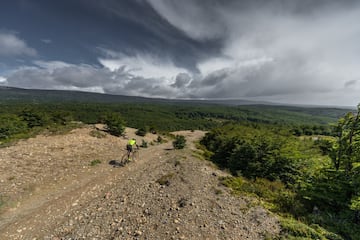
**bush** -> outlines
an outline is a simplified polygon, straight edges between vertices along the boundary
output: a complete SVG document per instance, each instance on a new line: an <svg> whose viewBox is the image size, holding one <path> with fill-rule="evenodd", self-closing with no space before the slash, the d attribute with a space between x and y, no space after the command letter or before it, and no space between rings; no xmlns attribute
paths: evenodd
<svg viewBox="0 0 360 240"><path fill-rule="evenodd" d="M151 132L153 134L157 134L157 132L156 128L152 126L152 127L149 128L149 132Z"/></svg>
<svg viewBox="0 0 360 240"><path fill-rule="evenodd" d="M163 138L160 136L157 137L157 142L159 143L163 143Z"/></svg>
<svg viewBox="0 0 360 240"><path fill-rule="evenodd" d="M26 122L29 128L40 127L49 124L49 118L45 113L38 111L34 109L26 109L21 112L20 116L22 119L22 120Z"/></svg>
<svg viewBox="0 0 360 240"><path fill-rule="evenodd" d="M170 185L170 181L174 176L174 174L172 173L167 174L162 176L158 179L156 181L158 184L168 186Z"/></svg>
<svg viewBox="0 0 360 240"><path fill-rule="evenodd" d="M318 146L323 155L328 155L332 152L331 151L333 144L329 139L319 139L315 141L315 146Z"/></svg>
<svg viewBox="0 0 360 240"><path fill-rule="evenodd" d="M143 139L142 138L142 142L140 146L140 147L145 148L149 147L148 146L148 142L147 142Z"/></svg>
<svg viewBox="0 0 360 240"><path fill-rule="evenodd" d="M186 145L186 140L184 136L180 135L176 135L175 138L175 139L172 144L174 145L172 146L176 149L183 149Z"/></svg>
<svg viewBox="0 0 360 240"><path fill-rule="evenodd" d="M51 122L58 124L65 125L74 120L71 113L72 112L59 110L57 111L52 113L51 116Z"/></svg>
<svg viewBox="0 0 360 240"><path fill-rule="evenodd" d="M211 160L222 168L229 169L233 175L243 176L251 179L262 178L266 178L272 181L276 180L280 180L288 185L295 183L299 175L299 170L303 161L304 157L299 149L297 139L275 130L245 127L236 127L226 126L221 129L216 129L205 135L201 142L207 149L213 153Z"/></svg>
<svg viewBox="0 0 360 240"><path fill-rule="evenodd" d="M113 113L108 115L107 115L104 121L105 124L107 125L106 128L109 133L116 136L120 136L124 133L125 129L124 124L125 126L125 123L119 114Z"/></svg>
<svg viewBox="0 0 360 240"><path fill-rule="evenodd" d="M90 162L90 166L94 166L100 164L101 164L101 160L97 159L94 159L96 160L93 160Z"/></svg>
<svg viewBox="0 0 360 240"><path fill-rule="evenodd" d="M308 239L331 240L344 240L344 238L339 235L329 231L326 229L316 224L311 224L309 225L295 219L291 218L280 217L280 222L282 230L278 239L282 240L295 239L300 239L304 240ZM353 238L348 238L351 239Z"/></svg>
<svg viewBox="0 0 360 240"><path fill-rule="evenodd" d="M135 133L136 135L144 137L145 136L147 132L145 128L139 128Z"/></svg>
<svg viewBox="0 0 360 240"><path fill-rule="evenodd" d="M101 139L99 138L105 138L106 136L106 134L98 130L93 130L88 134L93 137Z"/></svg>
<svg viewBox="0 0 360 240"><path fill-rule="evenodd" d="M3 196L1 194L0 197L0 209L4 204L5 206L5 200Z"/></svg>
<svg viewBox="0 0 360 240"><path fill-rule="evenodd" d="M15 115L7 114L5 115L0 115L0 140L6 140L16 134L24 133L28 130L27 125L25 122L21 121L21 119Z"/></svg>
<svg viewBox="0 0 360 240"><path fill-rule="evenodd" d="M290 213L295 216L297 216L304 213L304 207L300 201L296 197L296 193L287 188L281 181L270 181L266 179L262 178L258 178L254 181L241 177L228 177L221 179L221 183L226 186L232 189L235 194L239 194L243 195L244 193L249 195L256 196L263 200L267 203L267 208L273 211L281 213Z"/></svg>

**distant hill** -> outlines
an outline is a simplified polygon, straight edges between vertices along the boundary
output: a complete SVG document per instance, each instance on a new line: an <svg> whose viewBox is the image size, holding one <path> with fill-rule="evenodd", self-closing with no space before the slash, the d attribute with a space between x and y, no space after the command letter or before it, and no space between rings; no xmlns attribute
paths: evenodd
<svg viewBox="0 0 360 240"><path fill-rule="evenodd" d="M323 106L301 105L284 104L262 101L253 101L238 99L228 99L224 100L214 99L176 99L154 98L150 98L134 96L130 96L106 94L80 91L60 90L50 90L28 89L19 88L3 86L0 86L0 102L30 102L34 103L49 102L81 102L104 103L138 102L151 103L184 103L213 104L227 105L231 106L248 105L256 105L279 106L314 108L324 108ZM352 109L349 107L340 107L347 109Z"/></svg>
<svg viewBox="0 0 360 240"><path fill-rule="evenodd" d="M238 111L257 119L259 117L266 119L281 118L291 118L297 121L302 118L305 122L311 116L315 117L326 118L323 122L333 122L343 115L347 112L354 109L349 108L316 106L284 105L268 102L240 100L233 99L231 100L189 100L150 98L131 96L114 95L88 92L57 90L47 90L25 89L0 86L0 104L15 103L33 103L37 104L44 103L70 103L74 102L81 103L112 103L119 104L124 103L169 104L195 106L210 106L212 105L232 107ZM225 111L223 109L219 111Z"/></svg>
<svg viewBox="0 0 360 240"><path fill-rule="evenodd" d="M155 100L140 97L136 97L116 95L76 91L58 90L48 90L26 89L10 87L0 87L0 102L21 102L28 101L33 103L56 102L88 102L105 103L128 102L139 102L158 101L162 101L160 100L153 99Z"/></svg>
<svg viewBox="0 0 360 240"><path fill-rule="evenodd" d="M26 89L0 86L0 102L20 102L29 101L34 103L49 102L81 102L104 103L136 102L157 103L191 103L210 104L233 105L249 105L262 104L271 105L271 103L256 101L238 100L234 99L230 100L187 100L175 99L151 98L132 96L116 95L97 93L77 91L59 90L48 90Z"/></svg>
<svg viewBox="0 0 360 240"><path fill-rule="evenodd" d="M190 100L174 99L152 98L133 96L116 95L97 93L77 91L59 90L48 90L26 89L0 86L0 102L30 102L34 103L57 102L80 102L103 103L122 103L120 102L128 103L132 102L143 103L182 103L187 104L191 103L202 104L211 104L230 105L234 106L239 105L256 105L260 104L271 105L276 105L268 102L252 101L235 99L227 100L200 100L194 99Z"/></svg>

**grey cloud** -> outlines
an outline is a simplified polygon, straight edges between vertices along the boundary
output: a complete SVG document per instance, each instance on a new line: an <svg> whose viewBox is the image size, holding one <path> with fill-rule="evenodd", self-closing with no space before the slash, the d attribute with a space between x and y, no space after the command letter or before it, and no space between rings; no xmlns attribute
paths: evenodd
<svg viewBox="0 0 360 240"><path fill-rule="evenodd" d="M107 45L102 46L105 48L111 48L120 51L127 55L134 55L138 52L144 52L172 59L177 66L186 68L192 71L197 71L196 66L197 61L219 53L218 47L221 47L221 42L217 40L206 41L206 42L194 40L194 38L186 34L180 29L173 25L158 12L150 6L152 4L146 0L138 1L134 4L134 1L127 1L132 3L127 3L123 6L125 1L110 0L105 2L90 0L96 8L102 8L105 12L114 15L120 19L126 19L135 23L137 35L135 39L130 41L125 48L120 48ZM128 9L129 5L136 5L134 9ZM195 33L199 31L199 29L195 29ZM108 52L107 54L111 55L114 53ZM210 30L215 28L214 24ZM195 24L194 20L191 24ZM141 12L141 17L138 16ZM208 30L203 31L208 33Z"/></svg>
<svg viewBox="0 0 360 240"><path fill-rule="evenodd" d="M112 77L112 73L107 69L103 68L101 69L90 66L81 66L72 65L68 66L53 69L51 68L42 68L36 67L19 69L15 71L7 77L7 81L10 86L29 88L46 89L67 89L71 88L81 90L91 88L101 89L103 84L110 84L114 81Z"/></svg>
<svg viewBox="0 0 360 240"><path fill-rule="evenodd" d="M132 93L131 95L137 95L149 97L162 97L171 98L176 96L176 93L171 87L164 84L162 79L160 78L148 78L137 76L131 78L131 81L128 81L124 88L125 91Z"/></svg>
<svg viewBox="0 0 360 240"><path fill-rule="evenodd" d="M229 25L229 17L237 16L237 29L247 29L252 25L256 24L266 18L265 24L272 21L271 16L313 17L320 11L326 11L330 9L342 10L344 8L350 8L357 3L355 0L344 1L340 2L335 0L302 0L304 1L292 0L285 1L281 0L244 0L240 1L232 0L225 1L221 0L207 0L205 4L203 0L184 0L180 1L172 0L146 0L158 13L162 17L175 27L184 32L194 39L203 40L217 38L223 39L235 29Z"/></svg>
<svg viewBox="0 0 360 240"><path fill-rule="evenodd" d="M271 0L206 0L138 0L134 9L134 1L123 2L112 0L99 2L94 0L89 1L81 0L84 4L89 3L97 11L105 11L103 20L117 18L122 21L106 21L106 23L128 23L131 28L130 35L118 46L107 45L107 41L97 49L99 55L104 55L109 59L120 59L127 55L135 56L139 52L155 55L162 59L169 59L171 65L182 68L166 78L156 77L157 71L151 77L142 75L140 71L127 72L125 67L112 71L106 68L84 65L75 65L59 63L42 63L33 68L19 69L6 76L8 83L22 87L54 88L99 89L105 93L165 97L230 98L252 98L303 102L340 101L334 99L345 98L344 89L350 91L352 99L357 100L359 95L355 90L359 86L357 80L345 81L349 79L359 79L360 75L358 64L360 60L359 52L360 26L357 22L360 15L360 3L356 1L316 0ZM15 34L18 41L18 55L31 55L31 48ZM144 11L144 17L134 14L138 10ZM137 44L130 45L131 39L136 39ZM227 60L218 62L219 58ZM211 40L217 44L211 45ZM121 56L117 51L123 51ZM351 98L346 96L347 102Z"/></svg>
<svg viewBox="0 0 360 240"><path fill-rule="evenodd" d="M17 70L7 76L7 81L5 85L17 87L41 89L66 89L102 92L112 94L132 95L137 96L160 97L174 97L176 94L171 86L164 85L162 79L139 77L141 76L135 76L125 70L125 68L120 68L115 71L111 71L107 68L100 68L89 65L72 65L60 62L52 63L46 63L42 62L40 67L28 67ZM54 65L61 66L59 67L54 67Z"/></svg>
<svg viewBox="0 0 360 240"><path fill-rule="evenodd" d="M41 39L41 43L42 41L43 43L48 44L52 43L52 40L50 39Z"/></svg>
<svg viewBox="0 0 360 240"><path fill-rule="evenodd" d="M31 56L36 56L38 52L34 49L28 46L24 40L19 38L16 34L9 32L1 32L0 30L0 56L4 56L7 57L24 55Z"/></svg>
<svg viewBox="0 0 360 240"><path fill-rule="evenodd" d="M229 68L223 68L225 69L217 70L204 77L200 84L203 86L210 86L222 84L226 78L233 73L234 70Z"/></svg>
<svg viewBox="0 0 360 240"><path fill-rule="evenodd" d="M148 0L152 7L165 19L171 24L195 39L205 39L220 38L224 33L226 26L221 20L218 16L217 10L217 6L220 6L220 1L211 1L207 3L209 4L204 4L203 1L193 1L189 0L177 1L153 0Z"/></svg>
<svg viewBox="0 0 360 240"><path fill-rule="evenodd" d="M81 88L96 86L100 85L101 87L101 83L105 78L108 82L111 77L112 73L106 69L102 69L96 68L89 66L72 66L68 67L55 69L51 74L55 82L59 85L64 85L64 86L68 85L76 87Z"/></svg>
<svg viewBox="0 0 360 240"><path fill-rule="evenodd" d="M191 77L189 74L185 73L179 73L176 77L175 81L176 82L171 85L173 87L180 88L184 87L189 83L190 83L192 78Z"/></svg>
<svg viewBox="0 0 360 240"><path fill-rule="evenodd" d="M315 0L295 1L287 1L277 0L213 1L209 4L196 0L182 1L183 6L178 6L178 1L163 1L149 0L156 11L174 26L183 31L190 37L201 40L215 38L221 38L223 43L221 55L234 61L228 67L216 68L211 73L201 73L199 77L194 79L189 86L188 96L231 98L254 97L280 98L285 95L290 101L292 95L296 97L313 95L312 101L318 98L320 102L324 95L339 91L343 86L353 86L354 82L346 82L340 79L358 78L360 74L357 64L360 60L358 47L360 27L357 23L360 12L360 3L356 1ZM274 62L246 67L242 66L242 62L262 57L274 59Z"/></svg>
<svg viewBox="0 0 360 240"><path fill-rule="evenodd" d="M166 85L163 78L148 78L140 76L136 76L126 71L125 68L120 68L115 71L111 71L106 68L100 68L88 65L72 65L58 62L52 63L41 63L41 67L36 67L19 69L8 76L6 85L29 88L48 89L65 89L104 92L104 93L151 97L182 98L241 98L270 100L273 99L277 100L290 99L289 101L308 101L306 100L316 101L316 95L326 97L333 96L331 88L324 86L324 82L318 82L314 85L309 81L303 81L309 77L308 73L300 72L307 66L293 65L285 62L268 62L256 68L247 66L232 68L226 68L216 71L204 77L198 75L178 74L176 83ZM291 81L287 80L288 75L282 75L279 69L278 64L284 68L295 73L296 78ZM352 96L358 94L354 92ZM319 100L316 103L320 104Z"/></svg>
<svg viewBox="0 0 360 240"><path fill-rule="evenodd" d="M7 84L10 86L28 88L50 89L56 89L56 85L54 80L50 73L37 68L24 68L26 69L21 69L17 70L11 74L7 77Z"/></svg>
<svg viewBox="0 0 360 240"><path fill-rule="evenodd" d="M360 81L358 80L351 80L346 82L345 81L344 87L347 87L345 88L350 87L355 85Z"/></svg>
<svg viewBox="0 0 360 240"><path fill-rule="evenodd" d="M332 91L331 86L326 85L326 81L323 80L319 74L309 72L305 71L308 67L306 62L298 61L294 63L284 59L281 61L271 62L267 62L255 67L251 66L246 66L229 68L225 68L213 72L202 78L196 78L189 86L188 94L199 97L212 98L243 98L272 97L299 93L306 94L311 93L319 95ZM311 81L316 78L315 82Z"/></svg>

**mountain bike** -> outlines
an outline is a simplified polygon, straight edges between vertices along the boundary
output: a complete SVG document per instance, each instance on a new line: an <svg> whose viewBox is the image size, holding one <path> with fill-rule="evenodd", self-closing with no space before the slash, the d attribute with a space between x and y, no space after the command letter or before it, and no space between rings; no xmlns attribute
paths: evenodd
<svg viewBox="0 0 360 240"><path fill-rule="evenodd" d="M125 149L124 153L121 158L120 163L123 166L128 163L131 162L135 161L139 159L139 149L135 148L130 154L129 158L128 155L128 151L126 150ZM129 159L130 156L130 161Z"/></svg>

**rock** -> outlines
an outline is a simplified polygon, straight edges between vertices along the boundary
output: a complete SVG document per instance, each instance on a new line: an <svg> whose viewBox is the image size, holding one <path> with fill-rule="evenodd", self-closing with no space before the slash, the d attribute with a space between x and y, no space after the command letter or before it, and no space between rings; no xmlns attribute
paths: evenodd
<svg viewBox="0 0 360 240"><path fill-rule="evenodd" d="M142 234L143 233L139 230L137 230L136 232L135 230L134 236L141 236Z"/></svg>

